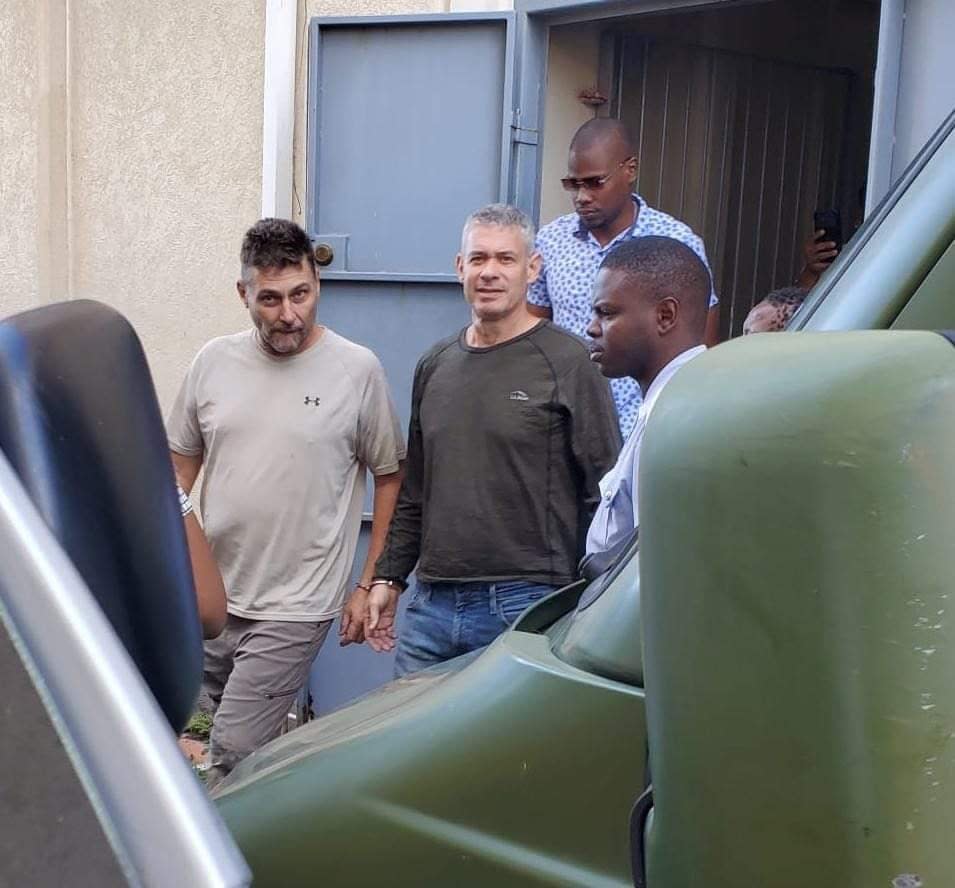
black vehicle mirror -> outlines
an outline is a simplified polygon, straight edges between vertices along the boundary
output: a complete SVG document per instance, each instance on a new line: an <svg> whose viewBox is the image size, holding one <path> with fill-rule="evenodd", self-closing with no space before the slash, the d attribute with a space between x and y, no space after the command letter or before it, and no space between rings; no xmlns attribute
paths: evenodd
<svg viewBox="0 0 955 888"><path fill-rule="evenodd" d="M119 313L99 303L83 300L52 305L13 316L0 323L0 447L45 521L66 551L124 644L173 728L179 730L187 721L197 695L202 671L202 638L185 535L161 416L145 356L133 328Z"/></svg>

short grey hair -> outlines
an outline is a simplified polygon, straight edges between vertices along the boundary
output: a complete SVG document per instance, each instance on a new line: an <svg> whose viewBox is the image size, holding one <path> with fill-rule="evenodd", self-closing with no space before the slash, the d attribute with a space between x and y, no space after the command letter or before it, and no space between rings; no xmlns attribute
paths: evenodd
<svg viewBox="0 0 955 888"><path fill-rule="evenodd" d="M523 211L512 205L500 203L495 203L483 207L473 212L467 217L462 232L462 252L470 229L476 225L491 225L501 227L511 227L520 229L527 248L528 256L534 252L535 242L535 228L533 222Z"/></svg>

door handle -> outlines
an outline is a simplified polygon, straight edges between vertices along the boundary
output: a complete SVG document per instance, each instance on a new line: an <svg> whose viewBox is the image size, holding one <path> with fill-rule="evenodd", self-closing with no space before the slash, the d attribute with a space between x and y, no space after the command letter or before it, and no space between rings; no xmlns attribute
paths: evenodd
<svg viewBox="0 0 955 888"><path fill-rule="evenodd" d="M328 242L319 242L315 244L313 252L315 260L320 267L325 267L331 264L334 259L334 249Z"/></svg>

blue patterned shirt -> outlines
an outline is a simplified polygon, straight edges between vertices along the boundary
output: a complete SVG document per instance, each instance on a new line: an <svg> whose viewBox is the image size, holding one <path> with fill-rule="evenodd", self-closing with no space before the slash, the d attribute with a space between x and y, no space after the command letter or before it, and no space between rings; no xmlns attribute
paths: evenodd
<svg viewBox="0 0 955 888"><path fill-rule="evenodd" d="M634 194L633 198L638 207L636 222L602 247L592 233L583 228L578 215L573 213L560 217L541 228L537 236L536 246L544 261L539 279L528 290L527 301L534 305L551 308L555 323L585 338L591 315L592 288L603 259L617 244L626 239L652 235L670 237L684 243L694 251L709 268L702 239L684 223L663 212L650 207L640 196ZM626 377L610 381L623 439L627 440L635 423L642 398L639 387L633 379ZM717 305L716 293L711 291L710 306Z"/></svg>

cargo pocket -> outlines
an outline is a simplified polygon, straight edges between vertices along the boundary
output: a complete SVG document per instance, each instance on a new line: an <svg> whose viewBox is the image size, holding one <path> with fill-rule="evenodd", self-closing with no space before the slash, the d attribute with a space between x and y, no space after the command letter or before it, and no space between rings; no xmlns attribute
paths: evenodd
<svg viewBox="0 0 955 888"><path fill-rule="evenodd" d="M297 694L303 685L301 681L293 686L285 687L275 690L267 690L263 691L263 696L269 700L279 700L286 697L290 698Z"/></svg>

